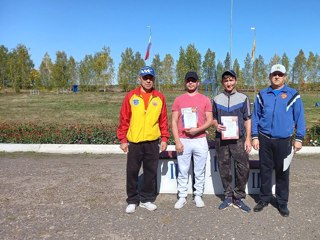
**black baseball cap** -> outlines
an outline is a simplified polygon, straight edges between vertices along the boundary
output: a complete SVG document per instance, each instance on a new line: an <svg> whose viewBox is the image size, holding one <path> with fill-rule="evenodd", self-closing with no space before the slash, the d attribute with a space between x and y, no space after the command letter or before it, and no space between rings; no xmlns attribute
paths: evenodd
<svg viewBox="0 0 320 240"><path fill-rule="evenodd" d="M187 73L185 76L185 80L189 80L187 79L192 78L196 80L199 80L199 78L196 72L190 72L192 71L188 72Z"/></svg>
<svg viewBox="0 0 320 240"><path fill-rule="evenodd" d="M223 80L224 76L229 75L234 77L237 78L236 73L232 70L228 70L226 71L222 74L222 78Z"/></svg>

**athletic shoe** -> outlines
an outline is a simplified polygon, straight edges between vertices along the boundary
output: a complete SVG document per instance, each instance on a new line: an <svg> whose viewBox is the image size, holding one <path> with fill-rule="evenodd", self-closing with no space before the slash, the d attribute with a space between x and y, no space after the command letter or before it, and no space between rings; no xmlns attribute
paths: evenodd
<svg viewBox="0 0 320 240"><path fill-rule="evenodd" d="M176 209L180 209L187 203L186 198L182 197L180 198L179 198L177 202L175 204L174 208Z"/></svg>
<svg viewBox="0 0 320 240"><path fill-rule="evenodd" d="M205 206L205 205L201 197L202 196L195 196L194 199L194 201L196 205L196 207L201 208Z"/></svg>
<svg viewBox="0 0 320 240"><path fill-rule="evenodd" d="M230 206L232 203L233 202L232 197L226 197L224 201L220 204L219 209L222 210L223 210Z"/></svg>
<svg viewBox="0 0 320 240"><path fill-rule="evenodd" d="M157 206L154 204L150 202L148 202L144 203L140 202L139 206L143 208L145 208L150 211L153 211L157 209Z"/></svg>
<svg viewBox="0 0 320 240"><path fill-rule="evenodd" d="M131 214L129 213L134 213L136 209L136 204L128 204L127 208L126 209L126 213Z"/></svg>
<svg viewBox="0 0 320 240"><path fill-rule="evenodd" d="M243 199L234 199L233 204L234 207L237 208L238 208L244 212L250 212L251 210L251 208L245 204L242 200Z"/></svg>

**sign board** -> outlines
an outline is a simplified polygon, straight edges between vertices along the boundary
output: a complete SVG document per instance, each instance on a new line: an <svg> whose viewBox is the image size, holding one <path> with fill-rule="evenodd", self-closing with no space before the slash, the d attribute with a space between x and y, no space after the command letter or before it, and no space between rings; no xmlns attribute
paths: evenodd
<svg viewBox="0 0 320 240"><path fill-rule="evenodd" d="M160 159L158 169L157 188L159 193L168 193L177 194L177 184L178 168L177 159ZM220 176L218 164L214 149L210 149L207 160L206 166L205 179L204 194L215 194L217 195L224 194L224 190L222 184ZM258 168L250 169L248 183L246 187L246 192L249 194L259 194L259 189L261 184L260 179L260 171ZM189 171L188 193L191 194L193 193L192 182L193 184L193 170L191 167ZM275 174L273 171L272 189L273 195L275 192ZM232 165L232 172L234 176L235 171ZM234 177L233 178L233 186L234 184Z"/></svg>

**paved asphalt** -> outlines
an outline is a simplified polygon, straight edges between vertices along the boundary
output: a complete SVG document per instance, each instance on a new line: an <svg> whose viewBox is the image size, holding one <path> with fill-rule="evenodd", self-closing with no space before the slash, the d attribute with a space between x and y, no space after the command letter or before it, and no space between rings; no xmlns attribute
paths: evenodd
<svg viewBox="0 0 320 240"><path fill-rule="evenodd" d="M261 239L320 239L320 203L319 199L320 179L320 155L297 155L291 166L289 210L291 215L287 218L281 217L276 208L270 205L259 213L244 213L232 207L225 210L217 210L222 196L210 195L205 195L204 199L206 206L200 209L196 208L189 195L187 205L179 211L173 208L176 198L176 194L160 194L156 201L158 208L154 213L139 207L134 214L127 215L124 211L126 206L125 181L125 155L111 154L100 155L88 154L69 155L30 153L0 153L0 239L156 239L234 239L238 240ZM246 203L253 208L257 199L257 195L251 195L246 197Z"/></svg>

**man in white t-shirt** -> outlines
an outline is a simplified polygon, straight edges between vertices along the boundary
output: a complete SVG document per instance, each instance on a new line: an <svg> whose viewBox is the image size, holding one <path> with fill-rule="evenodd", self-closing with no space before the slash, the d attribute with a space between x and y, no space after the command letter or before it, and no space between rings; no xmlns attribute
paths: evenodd
<svg viewBox="0 0 320 240"><path fill-rule="evenodd" d="M188 188L188 174L191 164L192 156L194 163L194 177L195 181L194 186L194 201L197 207L204 207L204 203L202 197L204 189L205 177L205 169L208 153L208 145L205 131L212 125L212 105L209 98L198 92L199 80L198 76L196 72L188 72L185 77L185 84L186 92L175 99L172 108L172 132L174 137L177 154L178 164L178 176L177 180L178 184L178 200L175 204L175 209L181 209L186 203Z"/></svg>

